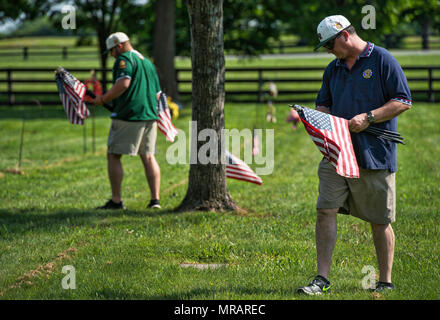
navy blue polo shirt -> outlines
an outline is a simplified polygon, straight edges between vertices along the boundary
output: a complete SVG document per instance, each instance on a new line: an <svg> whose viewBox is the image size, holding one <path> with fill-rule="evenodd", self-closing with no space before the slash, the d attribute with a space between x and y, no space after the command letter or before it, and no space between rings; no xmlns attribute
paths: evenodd
<svg viewBox="0 0 440 320"><path fill-rule="evenodd" d="M330 109L330 114L349 120L359 114L379 108L391 100L396 100L408 105L412 104L410 90L405 76L401 67L395 58L385 49L368 42L366 47L350 71L343 60L335 59L327 66L324 72L322 85L316 100L316 107L325 107ZM358 164L363 169L387 169L392 172L397 171L397 161L396 144L366 133L351 133L352 141ZM372 126L388 130L397 131L397 116L389 121L372 124Z"/></svg>

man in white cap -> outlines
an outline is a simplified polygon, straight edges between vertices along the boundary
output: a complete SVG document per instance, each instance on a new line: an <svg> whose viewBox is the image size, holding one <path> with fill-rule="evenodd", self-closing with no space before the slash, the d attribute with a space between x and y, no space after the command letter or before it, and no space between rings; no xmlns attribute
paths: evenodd
<svg viewBox="0 0 440 320"><path fill-rule="evenodd" d="M160 208L159 192L160 188L160 168L154 156L157 132L157 100L161 90L157 74L154 65L133 48L127 35L121 32L117 32L110 35L106 41L107 51L116 59L113 68L113 85L111 89L101 96L97 96L92 102L98 105L111 102L113 106L112 120L108 140L108 151L107 155L108 171L112 194L112 198L104 205L97 209L125 209L122 199L121 192L123 173L121 158L123 154L132 155L139 155L144 167L147 180L151 194L151 200L147 208Z"/></svg>
<svg viewBox="0 0 440 320"><path fill-rule="evenodd" d="M360 172L360 179L345 178L337 174L335 168L324 158L318 167L319 185L319 195L317 201L316 243L317 255L317 275L308 286L298 288L297 292L313 295L330 291L329 275L333 251L336 241L337 229L336 218L338 213L350 214L370 223L379 267L379 281L372 290L381 291L394 289L391 277L394 253L394 233L390 223L395 222L395 173L397 169L396 144L365 133L363 130L370 126L393 131L397 131L397 116L412 106L411 96L405 75L395 58L387 50L359 38L354 28L346 18L340 15L325 17L318 26L317 32L320 43L315 49L322 47L337 57L325 69L321 88L316 99L316 109L349 120L349 129Z"/></svg>

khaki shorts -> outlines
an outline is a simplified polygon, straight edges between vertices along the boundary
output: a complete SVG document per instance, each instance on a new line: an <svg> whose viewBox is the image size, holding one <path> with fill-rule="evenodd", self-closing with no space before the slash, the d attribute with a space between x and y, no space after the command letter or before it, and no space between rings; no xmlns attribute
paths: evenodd
<svg viewBox="0 0 440 320"><path fill-rule="evenodd" d="M395 221L395 173L392 173L387 170L368 170L360 168L360 178L356 179L345 178L337 174L334 166L324 158L320 164L318 169L319 183L319 194L316 207L318 209L326 209L339 208L339 213L349 214L369 222L376 224L387 224Z"/></svg>
<svg viewBox="0 0 440 320"><path fill-rule="evenodd" d="M116 154L137 155L154 154L155 150L157 134L157 124L155 120L149 121L125 121L116 119L112 119L112 123L110 128L108 140L108 153Z"/></svg>

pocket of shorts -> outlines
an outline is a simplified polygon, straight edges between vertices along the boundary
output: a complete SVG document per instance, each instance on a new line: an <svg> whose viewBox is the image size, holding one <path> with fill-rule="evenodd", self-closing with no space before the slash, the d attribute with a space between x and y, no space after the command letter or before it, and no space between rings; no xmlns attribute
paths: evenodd
<svg viewBox="0 0 440 320"><path fill-rule="evenodd" d="M115 131L116 130L118 129L119 125L119 121L117 119L113 119L111 125L111 130Z"/></svg>

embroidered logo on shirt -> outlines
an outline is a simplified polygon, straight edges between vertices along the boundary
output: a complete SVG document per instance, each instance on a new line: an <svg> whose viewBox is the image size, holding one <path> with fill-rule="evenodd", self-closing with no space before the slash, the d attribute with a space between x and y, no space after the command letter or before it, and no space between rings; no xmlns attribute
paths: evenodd
<svg viewBox="0 0 440 320"><path fill-rule="evenodd" d="M363 76L366 80L367 79L371 78L372 74L372 70L371 69L367 69L363 71Z"/></svg>
<svg viewBox="0 0 440 320"><path fill-rule="evenodd" d="M122 69L126 68L126 62L123 60L121 60L119 66L120 69Z"/></svg>

